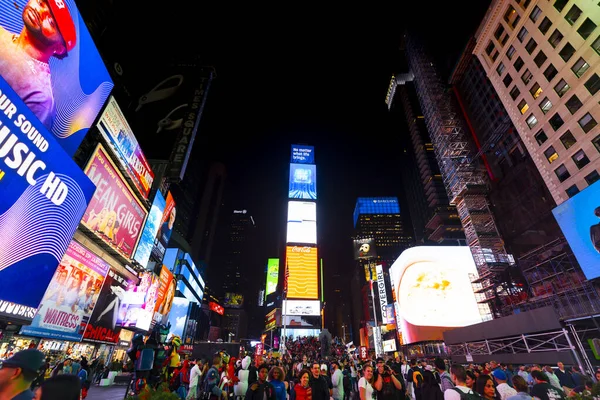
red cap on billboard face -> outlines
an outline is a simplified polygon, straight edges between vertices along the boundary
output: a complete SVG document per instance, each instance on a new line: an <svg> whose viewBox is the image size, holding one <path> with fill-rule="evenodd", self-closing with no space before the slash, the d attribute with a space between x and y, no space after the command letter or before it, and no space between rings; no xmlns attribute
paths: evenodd
<svg viewBox="0 0 600 400"><path fill-rule="evenodd" d="M76 29L72 17L64 0L47 0L52 13L65 43L67 52L73 49L76 43Z"/></svg>

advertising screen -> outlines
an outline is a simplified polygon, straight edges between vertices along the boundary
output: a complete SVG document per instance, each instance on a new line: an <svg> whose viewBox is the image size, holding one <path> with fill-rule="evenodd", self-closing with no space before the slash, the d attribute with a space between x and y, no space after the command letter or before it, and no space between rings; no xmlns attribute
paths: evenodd
<svg viewBox="0 0 600 400"><path fill-rule="evenodd" d="M596 182L561 204L553 210L553 214L579 263L587 279L593 279L600 276L600 182Z"/></svg>
<svg viewBox="0 0 600 400"><path fill-rule="evenodd" d="M170 330L170 334L176 335L183 338L187 320L190 301L185 298L181 297L174 297L173 304L170 312L168 317L168 321L171 326Z"/></svg>
<svg viewBox="0 0 600 400"><path fill-rule="evenodd" d="M165 201L166 202L160 225L160 227L155 239L155 243L151 254L153 258L158 261L162 261L164 255L173 230L176 214L175 202L170 192L168 192Z"/></svg>
<svg viewBox="0 0 600 400"><path fill-rule="evenodd" d="M127 289L122 300L117 318L117 326L125 328L136 328L147 331L149 330L153 319L154 311L157 299L159 284L159 277L150 271L147 271L141 274L138 286L130 285Z"/></svg>
<svg viewBox="0 0 600 400"><path fill-rule="evenodd" d="M159 190L157 191L154 200L147 218L133 259L145 268L148 263L160 225L166 204L166 201Z"/></svg>
<svg viewBox="0 0 600 400"><path fill-rule="evenodd" d="M41 302L36 315L30 325L22 327L21 334L63 340L80 341L96 303L106 275L110 267L107 263L77 242L72 241L67 249Z"/></svg>
<svg viewBox="0 0 600 400"><path fill-rule="evenodd" d="M469 247L447 246L420 246L405 250L391 267L390 272L399 306L399 315L396 315L398 327L402 332L404 344L428 340L443 340L443 332L453 328L466 326L482 322L482 319L468 273L478 273Z"/></svg>
<svg viewBox="0 0 600 400"><path fill-rule="evenodd" d="M3 110L0 114L0 239L0 299L30 307L37 308L69 244L83 214L95 190L95 186L32 113L10 87L0 78L0 101ZM0 18L4 17L4 8L14 8L12 3L0 3ZM28 282L26 290L14 282ZM6 59L0 56L0 69Z"/></svg>
<svg viewBox="0 0 600 400"><path fill-rule="evenodd" d="M267 268L266 291L266 295L268 295L276 292L278 283L279 275L279 258L269 258Z"/></svg>
<svg viewBox="0 0 600 400"><path fill-rule="evenodd" d="M310 316L286 315L283 319L287 327L290 328L300 327L305 328L312 328L321 329L321 316Z"/></svg>
<svg viewBox="0 0 600 400"><path fill-rule="evenodd" d="M35 117L64 149L70 157L74 154L105 102L113 86L112 81L97 50L82 18L73 0L50 0L42 2L30 0L0 1L0 73L2 84L8 83L31 111Z"/></svg>
<svg viewBox="0 0 600 400"><path fill-rule="evenodd" d="M292 163L290 166L289 193L289 198L298 199L310 199L317 200L316 172L316 166L312 164L298 164Z"/></svg>
<svg viewBox="0 0 600 400"><path fill-rule="evenodd" d="M283 300L282 305L282 313L285 315L315 316L320 316L320 300Z"/></svg>
<svg viewBox="0 0 600 400"><path fill-rule="evenodd" d="M121 307L121 303L125 298L125 294L127 290L134 282L112 268L110 268L107 274L95 307L84 332L83 341L112 344L118 343L121 327L117 325L118 314Z"/></svg>
<svg viewBox="0 0 600 400"><path fill-rule="evenodd" d="M365 239L357 239L353 241L354 257L355 260L364 259L371 259L377 257L375 242L373 238L369 238Z"/></svg>
<svg viewBox="0 0 600 400"><path fill-rule="evenodd" d="M131 258L141 233L142 227L148 212L134 194L112 161L103 147L99 144L90 159L84 171L90 178L97 188L81 221L82 224L93 232L107 243L114 249L126 257Z"/></svg>
<svg viewBox="0 0 600 400"><path fill-rule="evenodd" d="M115 99L111 96L107 105L97 125L99 131L111 146L119 162L128 173L134 184L144 198L148 198L149 193L154 179L154 175L141 149L133 132L121 111Z"/></svg>
<svg viewBox="0 0 600 400"><path fill-rule="evenodd" d="M209 309L214 312L215 312L220 315L223 315L224 313L224 307L215 302L209 302Z"/></svg>
<svg viewBox="0 0 600 400"><path fill-rule="evenodd" d="M288 271L287 284L287 298L292 299L319 299L318 280L318 260L316 247L300 246L286 246L286 263Z"/></svg>
<svg viewBox="0 0 600 400"><path fill-rule="evenodd" d="M224 306L230 308L240 308L242 307L244 302L244 298L242 294L237 293L233 293L227 292L226 294L225 292Z"/></svg>
<svg viewBox="0 0 600 400"><path fill-rule="evenodd" d="M168 314L171 309L175 295L176 281L167 267L163 265L160 274L159 279L158 294L154 311L154 323L160 322Z"/></svg>
<svg viewBox="0 0 600 400"><path fill-rule="evenodd" d="M293 144L291 147L291 163L304 164L314 164L314 146L303 145Z"/></svg>
<svg viewBox="0 0 600 400"><path fill-rule="evenodd" d="M288 205L287 243L296 243L317 244L316 214L316 203L312 202L306 202L290 201Z"/></svg>

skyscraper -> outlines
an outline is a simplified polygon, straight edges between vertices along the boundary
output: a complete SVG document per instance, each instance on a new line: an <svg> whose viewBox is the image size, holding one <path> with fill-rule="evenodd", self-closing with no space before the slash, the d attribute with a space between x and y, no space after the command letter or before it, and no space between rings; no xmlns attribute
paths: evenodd
<svg viewBox="0 0 600 400"><path fill-rule="evenodd" d="M220 273L223 275L223 281L221 287L224 293L241 293L246 291L249 271L248 264L252 258L251 255L257 239L255 222L249 211L245 209L234 209L229 217L230 222L229 226L228 249L223 262L219 264Z"/></svg>

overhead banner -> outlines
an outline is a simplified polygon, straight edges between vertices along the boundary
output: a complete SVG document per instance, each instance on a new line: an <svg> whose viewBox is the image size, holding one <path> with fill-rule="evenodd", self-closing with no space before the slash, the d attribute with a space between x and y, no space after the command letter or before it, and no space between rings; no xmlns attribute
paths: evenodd
<svg viewBox="0 0 600 400"><path fill-rule="evenodd" d="M376 265L377 285L377 289L379 300L379 308L381 312L382 322L385 325L389 323L387 315L387 305L388 305L383 268L382 265Z"/></svg>
<svg viewBox="0 0 600 400"><path fill-rule="evenodd" d="M168 192L166 197L164 211L160 223L158 232L155 238L154 245L152 249L151 256L158 262L162 262L169 241L172 233L176 216L176 211L175 202L170 192Z"/></svg>
<svg viewBox="0 0 600 400"><path fill-rule="evenodd" d="M96 185L97 189L82 219L81 223L125 257L131 258L140 236L142 227L148 212L134 194L102 146L98 144L84 171Z"/></svg>
<svg viewBox="0 0 600 400"><path fill-rule="evenodd" d="M25 306L37 308L68 246L95 189L94 185L3 79L0 78L0 102L3 110L0 114L0 299ZM0 16L4 18L4 8L14 8L13 3L1 3ZM7 58L0 57L0 69ZM4 50L0 44L0 53Z"/></svg>
<svg viewBox="0 0 600 400"><path fill-rule="evenodd" d="M356 239L353 241L354 255L354 260L365 259L372 259L377 257L376 251L375 240L372 238L368 238L366 239Z"/></svg>
<svg viewBox="0 0 600 400"><path fill-rule="evenodd" d="M155 239L160 228L163 214L166 205L166 201L159 190L157 191L154 200L147 218L133 259L138 262L141 266L146 267L150 258L151 252L155 242Z"/></svg>
<svg viewBox="0 0 600 400"><path fill-rule="evenodd" d="M268 295L276 292L278 283L279 275L279 258L269 258L267 268L266 291L266 295Z"/></svg>
<svg viewBox="0 0 600 400"><path fill-rule="evenodd" d="M29 326L24 326L21 330L21 334L25 335L72 341L80 341L93 310L96 304L106 275L110 267L105 261L75 241L72 240L41 302L36 315Z"/></svg>
<svg viewBox="0 0 600 400"><path fill-rule="evenodd" d="M126 119L122 113L115 99L111 96L107 105L97 125L99 131L112 148L119 162L128 173L128 174L143 197L147 199L154 180L154 175L135 136Z"/></svg>
<svg viewBox="0 0 600 400"><path fill-rule="evenodd" d="M318 269L317 247L299 246L287 246L286 250L287 280L287 299L319 299L318 280L319 276Z"/></svg>
<svg viewBox="0 0 600 400"><path fill-rule="evenodd" d="M37 130L43 125L71 158L74 154L105 102L114 85L77 8L74 0L49 0L40 2L26 0L0 1L0 75L13 89L35 116L36 122L28 117Z"/></svg>

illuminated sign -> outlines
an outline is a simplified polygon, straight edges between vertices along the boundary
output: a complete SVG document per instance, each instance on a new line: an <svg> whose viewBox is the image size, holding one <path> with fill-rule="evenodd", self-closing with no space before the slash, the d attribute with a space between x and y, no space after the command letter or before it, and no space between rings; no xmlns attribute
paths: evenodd
<svg viewBox="0 0 600 400"><path fill-rule="evenodd" d="M387 353L388 352L392 352L396 351L396 343L395 339L392 339L388 340L384 340L383 343L383 351Z"/></svg>
<svg viewBox="0 0 600 400"><path fill-rule="evenodd" d="M272 294L272 293L276 292L278 283L279 273L279 258L272 258L268 260L267 272L266 287L266 295Z"/></svg>
<svg viewBox="0 0 600 400"><path fill-rule="evenodd" d="M220 305L215 302L209 302L209 309L219 314L219 315L223 315L224 314L224 310L223 306Z"/></svg>
<svg viewBox="0 0 600 400"><path fill-rule="evenodd" d="M407 344L428 340L443 340L443 332L449 329L480 323L482 319L472 286L469 274L478 274L469 247L449 246L420 246L406 249L391 267L390 274L399 307L399 315L396 316L398 327L402 332L403 342Z"/></svg>
<svg viewBox="0 0 600 400"><path fill-rule="evenodd" d="M317 244L316 214L316 203L310 202L290 201L288 205L287 242L288 243L296 243Z"/></svg>
<svg viewBox="0 0 600 400"><path fill-rule="evenodd" d="M31 307L25 306L1 300L0 299L0 316L11 317L20 317L24 319L33 319L38 309Z"/></svg>
<svg viewBox="0 0 600 400"><path fill-rule="evenodd" d="M400 214L400 209L398 199L397 197L359 197L357 200L354 212L354 223L355 227L360 215L369 214Z"/></svg>
<svg viewBox="0 0 600 400"><path fill-rule="evenodd" d="M290 166L289 189L289 198L296 199L310 199L315 200L317 199L316 172L316 166L311 164L292 164Z"/></svg>
<svg viewBox="0 0 600 400"><path fill-rule="evenodd" d="M294 144L291 147L291 163L308 164L314 164L314 146L311 146Z"/></svg>
<svg viewBox="0 0 600 400"><path fill-rule="evenodd" d="M286 251L286 263L288 270L288 282L287 299L319 299L318 282L318 265L317 248L305 246L287 246Z"/></svg>
<svg viewBox="0 0 600 400"><path fill-rule="evenodd" d="M284 315L312 316L321 316L320 304L320 300L283 300L282 309Z"/></svg>
<svg viewBox="0 0 600 400"><path fill-rule="evenodd" d="M372 238L368 238L366 239L357 239L353 241L354 255L354 260L365 259L371 259L376 257L376 249L375 240Z"/></svg>
<svg viewBox="0 0 600 400"><path fill-rule="evenodd" d="M224 301L224 306L230 308L242 308L244 302L244 298L242 294L238 293L225 292L225 296Z"/></svg>
<svg viewBox="0 0 600 400"><path fill-rule="evenodd" d="M159 190L157 191L154 200L147 218L133 259L137 261L141 266L146 267L150 258L151 253L160 225L164 210L166 205L166 201Z"/></svg>
<svg viewBox="0 0 600 400"><path fill-rule="evenodd" d="M385 283L383 269L382 265L376 265L377 284L377 288L379 299L379 306L381 313L382 318L382 322L384 325L389 323L387 315L387 304L388 304L386 291L385 287Z"/></svg>

